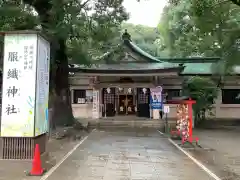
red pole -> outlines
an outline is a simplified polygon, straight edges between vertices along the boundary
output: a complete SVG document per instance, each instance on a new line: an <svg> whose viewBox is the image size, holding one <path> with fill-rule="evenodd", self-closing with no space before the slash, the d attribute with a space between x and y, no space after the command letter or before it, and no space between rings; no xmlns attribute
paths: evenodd
<svg viewBox="0 0 240 180"><path fill-rule="evenodd" d="M196 101L193 101L190 97L188 101L187 100L188 104L188 108L189 120L189 138L192 143L192 138L193 140L192 135L192 128L193 118L192 120L193 116L193 113L192 108L194 107L192 107L195 102L196 104Z"/></svg>
<svg viewBox="0 0 240 180"><path fill-rule="evenodd" d="M188 104L189 120L189 136L191 139L192 135L192 103L191 100Z"/></svg>

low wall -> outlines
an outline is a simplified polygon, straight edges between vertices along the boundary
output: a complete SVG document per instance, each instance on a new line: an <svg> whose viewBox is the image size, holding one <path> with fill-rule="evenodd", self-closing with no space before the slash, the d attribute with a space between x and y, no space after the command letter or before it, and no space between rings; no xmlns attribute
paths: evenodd
<svg viewBox="0 0 240 180"><path fill-rule="evenodd" d="M227 120L235 119L233 120L239 119L240 121L240 105L236 105L232 104L228 105L224 104L218 104L220 105L215 105L213 109L212 108L212 113L213 115L208 114L210 113L206 113L206 117L209 119L213 119L224 120L229 119ZM73 114L75 118L92 118L92 104L72 104ZM170 108L170 113L168 114L168 118L171 119L176 119L176 115L177 115L176 109L177 105L175 104L165 104L165 106L169 106ZM101 118L101 112L99 112L100 116Z"/></svg>
<svg viewBox="0 0 240 180"><path fill-rule="evenodd" d="M73 114L75 118L92 118L92 104L72 104L72 108ZM170 104L169 106L170 108L170 114L169 112L168 116L171 120L171 118L176 118L176 107L177 105ZM100 116L101 118L101 112L99 112Z"/></svg>
<svg viewBox="0 0 240 180"><path fill-rule="evenodd" d="M228 105L223 104L217 108L216 114L216 118L229 119L240 119L240 105L238 105L232 104Z"/></svg>
<svg viewBox="0 0 240 180"><path fill-rule="evenodd" d="M72 104L72 108L73 114L75 118L92 118L92 104Z"/></svg>

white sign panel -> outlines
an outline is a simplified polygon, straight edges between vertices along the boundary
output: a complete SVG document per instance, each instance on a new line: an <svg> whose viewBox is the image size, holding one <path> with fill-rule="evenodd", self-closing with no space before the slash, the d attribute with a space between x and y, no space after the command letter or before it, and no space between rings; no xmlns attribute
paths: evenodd
<svg viewBox="0 0 240 180"><path fill-rule="evenodd" d="M93 103L93 90L86 90L86 103L90 104Z"/></svg>
<svg viewBox="0 0 240 180"><path fill-rule="evenodd" d="M170 111L170 107L168 106L164 106L164 110L163 108L165 114L168 114Z"/></svg>
<svg viewBox="0 0 240 180"><path fill-rule="evenodd" d="M3 79L2 102L1 132L1 136L13 137L30 136L28 137L34 136L34 121L35 93L36 66L37 34L6 34L4 41L4 56Z"/></svg>
<svg viewBox="0 0 240 180"><path fill-rule="evenodd" d="M46 133L48 130L49 121L48 120L48 107L49 87L49 76L50 56L50 46L49 42L44 39L40 36L38 36L37 43L38 41L38 45L37 49L38 53L37 58L37 73L36 94L36 106L35 127L35 136L37 136Z"/></svg>
<svg viewBox="0 0 240 180"><path fill-rule="evenodd" d="M99 118L99 91L98 90L94 90L93 93L93 101L92 114L92 118L97 119Z"/></svg>
<svg viewBox="0 0 240 180"><path fill-rule="evenodd" d="M1 136L6 137L35 137L35 123L38 124L36 120L38 120L36 111L39 103L36 104L36 99L39 95L36 96L36 84L39 88L39 81L37 84L36 79L39 74L38 63L39 57L38 59L39 53L38 40L39 36L36 34L6 34L4 41L4 59L2 101L1 133Z"/></svg>
<svg viewBox="0 0 240 180"><path fill-rule="evenodd" d="M85 98L78 98L77 101L78 104L85 104Z"/></svg>

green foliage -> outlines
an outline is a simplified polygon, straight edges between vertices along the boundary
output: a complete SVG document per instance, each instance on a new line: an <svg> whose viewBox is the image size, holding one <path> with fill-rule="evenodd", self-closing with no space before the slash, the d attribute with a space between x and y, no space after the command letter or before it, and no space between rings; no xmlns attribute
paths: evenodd
<svg viewBox="0 0 240 180"><path fill-rule="evenodd" d="M5 31L17 30L34 29L36 28L39 22L37 17L36 17L32 11L32 9L30 6L26 6L22 3L19 0L19 2L8 0L2 1L4 0L0 0L0 31L4 32ZM3 36L1 36L0 39L0 54L4 53L3 52Z"/></svg>
<svg viewBox="0 0 240 180"><path fill-rule="evenodd" d="M1 18L0 23L1 31L21 30L30 29L34 29L37 25L39 22L37 18L32 11L33 9L29 6L27 6L22 3L21 2L17 3L13 1L7 0L9 1L0 1L0 14Z"/></svg>
<svg viewBox="0 0 240 180"><path fill-rule="evenodd" d="M195 114L196 119L197 117L197 122L200 120L204 120L205 118L205 114L206 112L211 113L212 108L215 100L218 96L219 89L215 83L209 78L208 78L196 76L185 80L183 84L183 95L189 96L190 97L195 100L196 100L196 104L193 105L193 107Z"/></svg>
<svg viewBox="0 0 240 180"><path fill-rule="evenodd" d="M168 5L164 9L158 28L161 35L163 45L169 54L169 56L176 57L203 56L220 56L226 61L226 67L233 64L239 63L239 47L237 47L236 42L240 37L240 7L228 1L220 0L180 0L176 1L170 1Z"/></svg>
<svg viewBox="0 0 240 180"><path fill-rule="evenodd" d="M129 17L122 5L123 0L113 1L102 1L98 0L93 2L89 0L47 0L43 1L39 0L31 1L33 0L26 0L17 2L13 0L0 0L0 17L1 15L0 25L1 31L3 31L33 29L38 29L48 36L52 44L51 50L52 58L55 61L56 50L60 49L58 42L59 39L63 39L67 46L66 52L70 61L75 63L84 64L90 64L93 57L99 55L112 45L112 39L120 35L120 31L119 31L121 23ZM56 60L61 62L61 59Z"/></svg>
<svg viewBox="0 0 240 180"><path fill-rule="evenodd" d="M163 52L162 51L160 35L157 28L154 28L142 25L136 25L128 23L123 23L121 29L123 30L127 29L128 33L130 34L133 41L142 49L152 55L156 57L161 56L161 57L165 56L165 53Z"/></svg>
<svg viewBox="0 0 240 180"><path fill-rule="evenodd" d="M58 98L54 98L55 102L53 103L54 109L54 117L61 125L71 123L68 119L73 119L71 105L69 99L69 87L68 78L69 74L68 63L87 64L87 65L95 63L91 61L97 56L110 49L111 45L115 43L111 40L118 35L121 23L129 17L122 4L123 0L106 1L98 0L23 0L19 1L13 0L0 0L0 31L4 31L33 29L38 30L47 36L51 46L51 55L50 82L50 86L56 94ZM4 45L2 39L0 42L1 47Z"/></svg>
<svg viewBox="0 0 240 180"><path fill-rule="evenodd" d="M240 6L240 0L230 0L231 2L239 6Z"/></svg>

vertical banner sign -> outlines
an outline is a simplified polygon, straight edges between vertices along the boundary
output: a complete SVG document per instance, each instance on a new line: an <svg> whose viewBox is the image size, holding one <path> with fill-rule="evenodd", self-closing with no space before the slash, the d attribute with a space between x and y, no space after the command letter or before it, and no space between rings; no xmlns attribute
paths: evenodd
<svg viewBox="0 0 240 180"><path fill-rule="evenodd" d="M152 110L156 109L158 110L162 109L162 87L155 87L157 88L152 88L150 89L151 93L150 104L151 102L151 108Z"/></svg>
<svg viewBox="0 0 240 180"><path fill-rule="evenodd" d="M45 104L48 104L48 85L43 86L40 84L40 80L36 81L39 76L42 67L38 64L43 63L44 58L40 57L39 52L39 48L42 48L39 43L38 40L40 36L36 34L6 34L4 40L4 57L3 78L2 99L1 134L2 137L33 137L37 135L45 133L47 131L46 122L40 119L39 112L41 101L38 101L40 96L37 89L44 88L45 92ZM48 83L48 78L49 66L44 71L45 74L44 79L45 83ZM48 51L50 53L49 43L46 43ZM48 110L45 110L44 115L46 117L48 113ZM36 129L40 129L38 133L35 133ZM49 64L49 58L48 61Z"/></svg>
<svg viewBox="0 0 240 180"><path fill-rule="evenodd" d="M97 119L99 118L99 91L97 90L93 90L93 101L92 114L92 118Z"/></svg>
<svg viewBox="0 0 240 180"><path fill-rule="evenodd" d="M36 77L37 75L36 82L36 108L35 113L36 111L35 120L35 136L37 136L46 133L48 130L49 123L48 116L48 109L49 89L49 80L50 52L50 43L40 36L38 36L37 43L38 44L37 49L37 66Z"/></svg>

